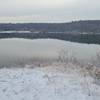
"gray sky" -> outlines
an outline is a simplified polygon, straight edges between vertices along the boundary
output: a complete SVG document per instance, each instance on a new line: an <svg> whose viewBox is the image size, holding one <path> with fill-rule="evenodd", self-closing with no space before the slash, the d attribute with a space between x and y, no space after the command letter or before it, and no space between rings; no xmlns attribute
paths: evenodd
<svg viewBox="0 0 100 100"><path fill-rule="evenodd" d="M0 0L0 22L18 22L66 22L70 21L75 20L96 19L100 19L100 0Z"/></svg>

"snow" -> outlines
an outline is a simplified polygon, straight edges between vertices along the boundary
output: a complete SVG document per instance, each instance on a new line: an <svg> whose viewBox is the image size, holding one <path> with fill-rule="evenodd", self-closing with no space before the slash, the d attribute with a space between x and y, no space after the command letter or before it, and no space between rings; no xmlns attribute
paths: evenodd
<svg viewBox="0 0 100 100"><path fill-rule="evenodd" d="M0 33L32 33L29 31L17 31L14 30L10 31L0 31Z"/></svg>
<svg viewBox="0 0 100 100"><path fill-rule="evenodd" d="M90 76L88 74L85 78L84 75L85 73L81 71L80 67L72 64L64 65L66 64L59 64L61 63L55 64L55 63L51 65L47 65L46 67L39 67L37 66L33 68L14 68L8 69L6 68L0 69L0 100L100 100L100 86L93 83L94 79ZM27 67L30 67L30 65L27 65Z"/></svg>

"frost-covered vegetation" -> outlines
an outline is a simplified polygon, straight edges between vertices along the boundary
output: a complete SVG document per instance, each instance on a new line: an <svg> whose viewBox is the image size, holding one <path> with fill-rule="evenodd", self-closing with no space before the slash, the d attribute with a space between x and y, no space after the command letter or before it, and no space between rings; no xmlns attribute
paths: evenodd
<svg viewBox="0 0 100 100"><path fill-rule="evenodd" d="M100 86L98 83L99 81L94 77L91 76L89 72L91 72L92 70L86 68L72 63L67 63L55 62L57 63L47 64L49 63L45 64L42 63L40 66L32 64L31 65L27 65L23 68L12 68L8 69L6 68L0 69L0 98L3 100L12 100L10 99L17 100L28 100L26 99L33 100L76 100L74 99L81 100L99 100L100 98ZM93 75L93 76L95 75L93 70Z"/></svg>

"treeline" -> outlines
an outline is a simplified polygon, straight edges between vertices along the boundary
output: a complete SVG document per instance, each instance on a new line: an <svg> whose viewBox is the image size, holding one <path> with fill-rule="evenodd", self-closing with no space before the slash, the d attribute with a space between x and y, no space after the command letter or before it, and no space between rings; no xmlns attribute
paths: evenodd
<svg viewBox="0 0 100 100"><path fill-rule="evenodd" d="M75 21L68 23L24 23L20 24L22 23L11 24L13 23L3 24L4 23L0 24L0 31L8 31L12 30L21 31L30 31L34 32L35 31L50 32L72 32L77 34L81 32L82 34L82 32L95 33L93 34L98 33L100 33L100 20L88 20L84 21Z"/></svg>
<svg viewBox="0 0 100 100"><path fill-rule="evenodd" d="M100 20L88 20L84 21L76 21L68 23L21 23L11 24L13 23L3 24L5 23L0 24L0 38L27 38L31 39L44 38L49 38L65 40L69 41L85 43L93 43L100 44ZM10 33L10 31L11 31L13 32ZM17 32L20 31L22 32ZM7 30L8 32L6 32Z"/></svg>
<svg viewBox="0 0 100 100"><path fill-rule="evenodd" d="M21 34L15 33L0 33L0 38L22 38L31 39L46 38L58 39L63 40L76 42L85 43L89 43L90 44L91 43L96 44L100 44L100 34L73 34L59 33L45 33L41 32L43 33L19 33Z"/></svg>

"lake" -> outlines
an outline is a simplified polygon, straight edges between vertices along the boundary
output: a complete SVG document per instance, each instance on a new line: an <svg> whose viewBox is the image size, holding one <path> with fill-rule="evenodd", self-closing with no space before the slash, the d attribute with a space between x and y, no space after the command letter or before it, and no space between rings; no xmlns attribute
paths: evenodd
<svg viewBox="0 0 100 100"><path fill-rule="evenodd" d="M43 61L58 59L58 57L60 53L65 51L66 52L65 56L66 54L67 56L67 52L69 56L74 56L78 58L76 59L79 59L89 61L92 59L95 59L96 55L96 53L100 52L100 45L92 44L85 44L77 43L66 41L54 39L33 39L35 40L25 39L14 38L10 39L11 38L7 39L0 39L0 62L1 66L3 64L25 63L23 62L27 63L34 60L34 61L41 60L45 60Z"/></svg>

